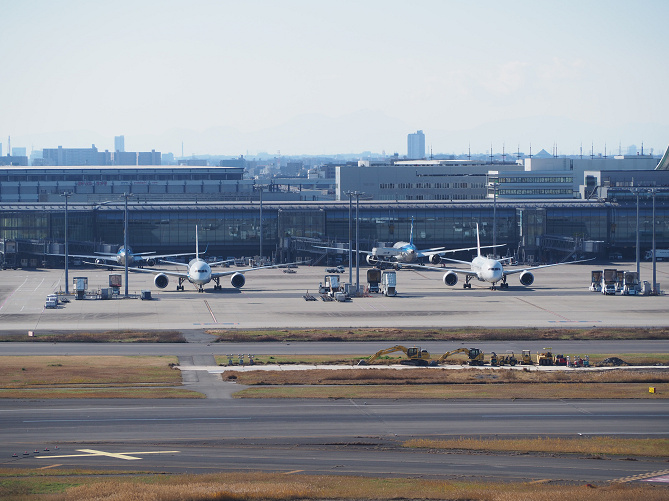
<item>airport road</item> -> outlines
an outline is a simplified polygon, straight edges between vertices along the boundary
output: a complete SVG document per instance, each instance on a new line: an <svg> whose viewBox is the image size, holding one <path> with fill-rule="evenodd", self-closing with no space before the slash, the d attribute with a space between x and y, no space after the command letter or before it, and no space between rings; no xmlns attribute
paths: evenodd
<svg viewBox="0 0 669 501"><path fill-rule="evenodd" d="M44 309L44 299L47 294L64 289L64 270L0 270L0 332L19 333L70 330L166 329L201 330L209 328L396 327L452 327L457 326L516 327L666 326L669 306L667 296L607 296L589 291L590 271L600 267L587 263L536 270L534 286L521 287L516 276L509 277L510 289L492 291L477 282L471 290L445 286L441 280L442 272L404 269L398 272L398 297L386 297L376 294L346 302L304 301L303 296L307 291L315 296L325 274L323 267L301 267L289 275L278 268L247 273L247 285L240 290L226 286L219 292L210 287L199 294L188 283L184 292L177 292L172 281L164 291L154 287L152 274L129 273L131 295L146 289L151 290L153 299L74 300L55 309ZM89 289L96 290L107 287L110 272L104 269L79 269L70 272L70 280L76 276L88 276ZM669 277L669 263L658 263L658 283ZM650 265L643 262L642 279L651 278ZM618 268L634 269L635 263L626 263ZM361 269L361 283L365 284L365 269ZM340 277L348 280L347 272Z"/></svg>
<svg viewBox="0 0 669 501"><path fill-rule="evenodd" d="M242 471L263 471L404 476L451 479L473 477L506 480L529 480L608 481L631 476L643 476L667 470L666 458L622 461L610 457L598 461L579 455L543 454L481 454L425 452L400 447L409 438L448 438L454 436L553 436L570 437L600 435L631 437L669 437L669 404L665 401L447 401L296 401L258 400L165 401L89 400L41 402L37 401L0 401L0 417L2 466L14 468L66 467L181 472Z"/></svg>

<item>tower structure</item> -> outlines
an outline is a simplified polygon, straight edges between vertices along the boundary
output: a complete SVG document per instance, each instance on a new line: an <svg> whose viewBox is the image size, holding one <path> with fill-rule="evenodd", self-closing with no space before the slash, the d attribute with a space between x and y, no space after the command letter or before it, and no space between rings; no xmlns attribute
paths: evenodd
<svg viewBox="0 0 669 501"><path fill-rule="evenodd" d="M422 130L419 130L415 133L408 134L408 155L407 155L409 159L425 159L425 138L424 134Z"/></svg>

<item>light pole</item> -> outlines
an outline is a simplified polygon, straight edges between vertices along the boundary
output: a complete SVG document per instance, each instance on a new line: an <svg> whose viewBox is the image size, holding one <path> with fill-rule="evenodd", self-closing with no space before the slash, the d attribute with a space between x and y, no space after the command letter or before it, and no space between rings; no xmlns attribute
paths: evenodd
<svg viewBox="0 0 669 501"><path fill-rule="evenodd" d="M129 258L127 236L128 238L128 197L133 196L128 193L124 193L123 196L125 198L124 211L124 249L125 255L124 259L125 279L125 297L128 298L128 262Z"/></svg>
<svg viewBox="0 0 669 501"><path fill-rule="evenodd" d="M259 222L259 256L260 262L262 265L263 257L263 188L264 187L260 186L260 199Z"/></svg>
<svg viewBox="0 0 669 501"><path fill-rule="evenodd" d="M65 197L65 223L64 221L65 228L64 232L65 254L65 294L69 294L69 268L68 264L69 260L68 235L68 200L71 195L72 197L72 192L65 192L60 195Z"/></svg>
<svg viewBox="0 0 669 501"><path fill-rule="evenodd" d="M349 246L348 244L349 252L349 284L353 283L352 282L352 200L353 192L345 192L349 197Z"/></svg>
<svg viewBox="0 0 669 501"><path fill-rule="evenodd" d="M655 204L656 188L651 188L650 192L652 196L652 251L653 255L652 262L652 271L653 269L652 277L652 291L654 295L659 294L659 291L657 291L656 272L656 246L655 227L656 223L655 218Z"/></svg>

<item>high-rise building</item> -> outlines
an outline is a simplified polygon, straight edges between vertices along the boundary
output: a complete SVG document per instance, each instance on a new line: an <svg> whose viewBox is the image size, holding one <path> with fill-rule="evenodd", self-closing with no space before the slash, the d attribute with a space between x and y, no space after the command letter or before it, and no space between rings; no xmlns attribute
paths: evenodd
<svg viewBox="0 0 669 501"><path fill-rule="evenodd" d="M114 141L114 151L117 152L125 152L124 143L124 136L122 135L120 136L115 136Z"/></svg>
<svg viewBox="0 0 669 501"><path fill-rule="evenodd" d="M14 156L27 156L27 151L26 147L13 147L12 150L11 155Z"/></svg>
<svg viewBox="0 0 669 501"><path fill-rule="evenodd" d="M407 155L409 159L425 159L425 137L422 130L419 130L415 133L408 134L408 155Z"/></svg>

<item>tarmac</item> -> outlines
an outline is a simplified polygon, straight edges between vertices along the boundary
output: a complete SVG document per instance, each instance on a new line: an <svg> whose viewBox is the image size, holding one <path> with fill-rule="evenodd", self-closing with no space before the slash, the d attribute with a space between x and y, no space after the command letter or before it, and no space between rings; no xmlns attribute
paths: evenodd
<svg viewBox="0 0 669 501"><path fill-rule="evenodd" d="M642 296L606 296L589 290L592 270L607 268L636 270L635 262L596 264L572 264L536 270L534 284L529 287L521 286L517 275L509 276L509 289L490 290L489 284L473 281L472 289L464 289L461 281L451 288L442 282L443 273L424 269L403 269L397 272L397 294L394 298L372 293L344 302L321 300L318 290L326 275L324 266L300 266L292 274L280 269L264 269L246 273L246 284L241 290L230 287L228 277L221 278L222 290L214 290L212 281L202 293L186 282L186 291L177 291L174 279L165 289L155 288L152 274L129 272L128 298L124 286L110 299L102 299L102 289L108 289L110 272L103 268L69 269L69 294L65 295L65 273L58 269L24 269L0 271L0 335L27 335L31 333L122 330L175 330L198 332L215 329L360 328L536 327L540 328L619 327L658 327L668 325L669 302L665 294ZM88 278L88 290L85 299L75 299L73 277ZM70 301L50 310L44 307L46 296L54 292ZM660 285L669 278L669 263L659 262L656 269L657 281ZM642 262L641 279L652 280L652 263ZM366 268L360 268L359 279L361 290L366 287ZM150 291L150 299L141 300L142 291ZM345 282L349 281L348 271L338 276ZM352 284L356 283L357 270L353 269ZM304 296L313 296L317 300L307 301Z"/></svg>

